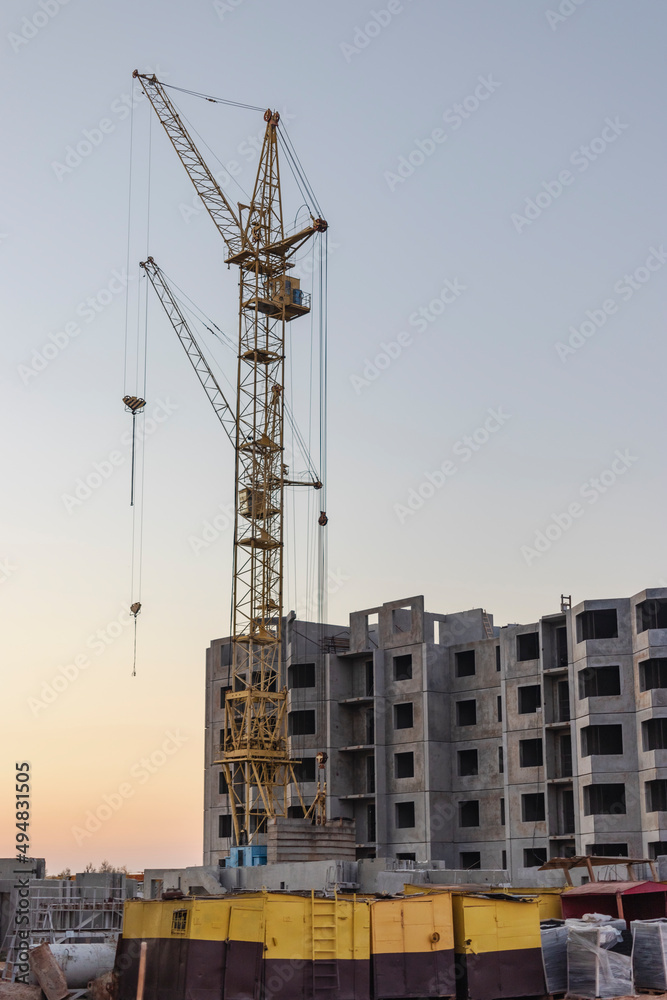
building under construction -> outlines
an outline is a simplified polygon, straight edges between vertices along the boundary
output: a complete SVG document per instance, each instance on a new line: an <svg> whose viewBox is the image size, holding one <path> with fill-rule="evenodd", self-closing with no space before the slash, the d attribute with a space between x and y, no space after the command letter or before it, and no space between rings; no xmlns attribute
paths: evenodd
<svg viewBox="0 0 667 1000"><path fill-rule="evenodd" d="M447 868L501 870L515 878L522 869L538 866L552 857L578 855L656 857L667 852L667 588L646 590L630 598L585 601L527 625L496 626L481 608L456 614L427 613L421 596L351 613L348 627L323 626L286 617L282 682L287 686L290 751L306 798L314 795L318 776L317 753L326 752L327 819L353 822L355 857L444 863ZM224 701L232 681L229 639L214 640L207 653L206 752L204 864L224 863L232 845L228 791L216 761L224 736ZM290 816L301 816L300 800L291 788Z"/></svg>

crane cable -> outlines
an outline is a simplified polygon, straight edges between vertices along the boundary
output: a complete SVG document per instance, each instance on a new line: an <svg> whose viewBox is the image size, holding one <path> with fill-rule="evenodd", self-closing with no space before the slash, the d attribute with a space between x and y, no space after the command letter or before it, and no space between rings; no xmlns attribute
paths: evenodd
<svg viewBox="0 0 667 1000"><path fill-rule="evenodd" d="M305 201L310 203L311 207L316 211L320 217L323 217L323 213L310 182L307 176L292 142L285 127L282 124L278 130L278 139L285 153L291 170L298 186Z"/></svg>
<svg viewBox="0 0 667 1000"><path fill-rule="evenodd" d="M194 96L212 103L217 103L249 110L263 112L267 109L261 107L211 96L203 93L190 90L171 84L164 83L163 81L159 81L162 87L178 91L189 95Z"/></svg>
<svg viewBox="0 0 667 1000"><path fill-rule="evenodd" d="M145 418L147 378L148 326L148 286L144 283L143 324L143 345L141 335L141 315L142 311L141 286L137 290L136 347L135 384L138 390L142 382L142 397L127 395L127 363L129 332L129 292L126 301L126 317L123 403L132 416L131 494L130 503L132 510L131 545L131 573L130 592L132 602L129 609L134 618L133 653L132 677L136 675L137 641L137 619L142 607L141 601L143 558L144 493L145 473L145 432L138 435L141 446L139 472L138 504L135 504L135 484L137 476L136 460L137 452L137 416ZM150 231L152 145L152 122L149 118L146 208L146 243L147 257ZM130 145L128 231L128 258L127 273L129 274L131 235L130 227L131 223L132 176L134 164L132 135ZM137 582L137 591L135 594L135 577ZM145 430L145 422L141 425Z"/></svg>
<svg viewBox="0 0 667 1000"><path fill-rule="evenodd" d="M318 523L322 530L328 523L327 511L327 443L328 403L327 385L328 375L328 329L327 310L328 288L328 253L327 234L325 231L319 263L319 309L320 357L320 463L322 487L321 510ZM328 556L327 533L320 529L318 533L318 616L322 631L322 640L325 624L325 620L328 616Z"/></svg>

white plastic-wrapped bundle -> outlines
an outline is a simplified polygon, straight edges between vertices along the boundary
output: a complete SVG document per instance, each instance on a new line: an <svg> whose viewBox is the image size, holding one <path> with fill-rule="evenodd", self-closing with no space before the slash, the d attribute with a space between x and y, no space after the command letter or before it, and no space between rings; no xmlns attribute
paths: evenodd
<svg viewBox="0 0 667 1000"><path fill-rule="evenodd" d="M568 992L573 995L586 998L613 998L633 994L632 965L631 957L608 950L621 940L621 930L610 923L600 925L578 921L568 921L567 959L568 963ZM574 928L570 923L585 924Z"/></svg>
<svg viewBox="0 0 667 1000"><path fill-rule="evenodd" d="M633 940L632 958L634 979L637 986L642 988L667 990L667 919L663 918L633 921L631 925Z"/></svg>
<svg viewBox="0 0 667 1000"><path fill-rule="evenodd" d="M561 993L567 991L567 943L568 929L562 920L551 919L541 922L541 941L543 961L548 993Z"/></svg>

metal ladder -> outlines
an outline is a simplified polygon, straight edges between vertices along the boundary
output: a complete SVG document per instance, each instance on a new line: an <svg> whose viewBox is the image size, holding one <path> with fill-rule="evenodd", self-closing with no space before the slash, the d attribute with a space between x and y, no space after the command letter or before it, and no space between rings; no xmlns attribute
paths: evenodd
<svg viewBox="0 0 667 1000"><path fill-rule="evenodd" d="M316 899L313 892L311 898L311 920L313 975L313 995L315 999L324 991L337 990L339 986L339 980L337 960L337 905L336 896L332 899Z"/></svg>
<svg viewBox="0 0 667 1000"><path fill-rule="evenodd" d="M486 636L489 639L494 638L494 630L487 612L483 609L482 615L482 619L485 632Z"/></svg>

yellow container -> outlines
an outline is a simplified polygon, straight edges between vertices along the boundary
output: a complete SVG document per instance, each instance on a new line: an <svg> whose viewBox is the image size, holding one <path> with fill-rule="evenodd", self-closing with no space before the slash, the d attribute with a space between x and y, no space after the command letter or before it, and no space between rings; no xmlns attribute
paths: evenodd
<svg viewBox="0 0 667 1000"><path fill-rule="evenodd" d="M351 897L324 899L311 895L252 893L218 898L142 901L133 900L126 903L123 934L117 951L116 968L119 978L118 1000L135 1000L141 940L147 941L147 967L144 1000L183 1000L194 995L200 1000L260 1000L265 996L275 1000L330 1000L334 996L343 1000L368 1000L370 993L370 901Z"/></svg>
<svg viewBox="0 0 667 1000"><path fill-rule="evenodd" d="M473 1000L499 1000L506 998L543 995L546 991L541 949L539 902L536 897L505 899L499 892L481 895L457 893L452 896L456 955L462 982L462 995Z"/></svg>
<svg viewBox="0 0 667 1000"><path fill-rule="evenodd" d="M455 992L455 972L454 933L451 896L448 892L429 895L410 895L404 898L373 901L371 908L371 931L374 991L374 1000L386 1000L390 998L439 997L453 996Z"/></svg>

